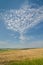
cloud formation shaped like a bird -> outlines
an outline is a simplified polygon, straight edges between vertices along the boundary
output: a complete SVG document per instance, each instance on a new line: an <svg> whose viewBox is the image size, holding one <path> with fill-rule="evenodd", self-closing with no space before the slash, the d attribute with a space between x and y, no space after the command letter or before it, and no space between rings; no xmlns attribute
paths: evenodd
<svg viewBox="0 0 43 65"><path fill-rule="evenodd" d="M3 19L5 23L7 28L12 30L17 31L20 33L22 33L27 29L29 29L41 22L42 21L39 21L43 19L43 6L39 7L40 8L35 8L29 6L29 5L25 5L23 6L19 9L13 9L7 10L3 13L1 13Z"/></svg>

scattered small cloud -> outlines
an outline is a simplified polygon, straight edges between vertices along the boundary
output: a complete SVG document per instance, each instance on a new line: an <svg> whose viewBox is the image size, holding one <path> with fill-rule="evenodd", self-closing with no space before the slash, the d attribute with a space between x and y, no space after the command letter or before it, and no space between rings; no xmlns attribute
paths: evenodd
<svg viewBox="0 0 43 65"><path fill-rule="evenodd" d="M24 40L26 38L22 36L21 36L27 28L28 29L29 29L40 23L43 18L43 6L42 6L38 8L34 8L32 7L28 4L25 5L22 5L22 7L18 9L12 9L3 11L5 12L0 13L0 16L1 14L3 21L4 19L5 26L6 24L7 29L12 29L10 30L16 31L20 33L20 38L18 38Z"/></svg>

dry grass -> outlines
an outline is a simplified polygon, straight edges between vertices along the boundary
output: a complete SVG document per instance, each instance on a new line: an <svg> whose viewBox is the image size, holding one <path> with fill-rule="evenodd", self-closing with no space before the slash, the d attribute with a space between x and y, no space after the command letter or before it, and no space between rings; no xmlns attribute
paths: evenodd
<svg viewBox="0 0 43 65"><path fill-rule="evenodd" d="M4 62L7 61L5 62L9 61L7 62L12 61L16 60L14 61L19 60L17 61L22 60L28 59L39 58L43 58L43 48L38 49L40 48L36 49L32 49L22 50L9 50L4 52L0 52L0 62Z"/></svg>

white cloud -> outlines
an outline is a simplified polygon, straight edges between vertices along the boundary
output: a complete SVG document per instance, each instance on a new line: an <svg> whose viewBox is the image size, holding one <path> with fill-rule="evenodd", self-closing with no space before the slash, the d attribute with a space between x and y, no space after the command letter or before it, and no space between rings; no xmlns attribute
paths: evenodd
<svg viewBox="0 0 43 65"><path fill-rule="evenodd" d="M34 36L30 36L28 37L21 35L22 36L18 38L23 41L27 40L31 40L35 39Z"/></svg>
<svg viewBox="0 0 43 65"><path fill-rule="evenodd" d="M12 30L17 31L21 34L20 35L24 33L24 31L28 28L29 29L33 27L39 23L40 23L43 18L43 6L42 6L38 8L31 8L30 5L26 4L28 5L24 5L19 9L12 9L8 10L3 13L1 13L3 19L5 23L7 28ZM21 36L20 38L22 39L24 37Z"/></svg>

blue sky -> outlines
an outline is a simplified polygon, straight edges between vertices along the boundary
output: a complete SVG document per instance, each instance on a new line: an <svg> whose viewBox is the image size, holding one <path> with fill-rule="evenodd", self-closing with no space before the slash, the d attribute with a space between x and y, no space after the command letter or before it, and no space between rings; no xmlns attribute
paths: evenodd
<svg viewBox="0 0 43 65"><path fill-rule="evenodd" d="M43 47L43 0L0 0L0 48L32 48L35 47L33 48L38 47Z"/></svg>

